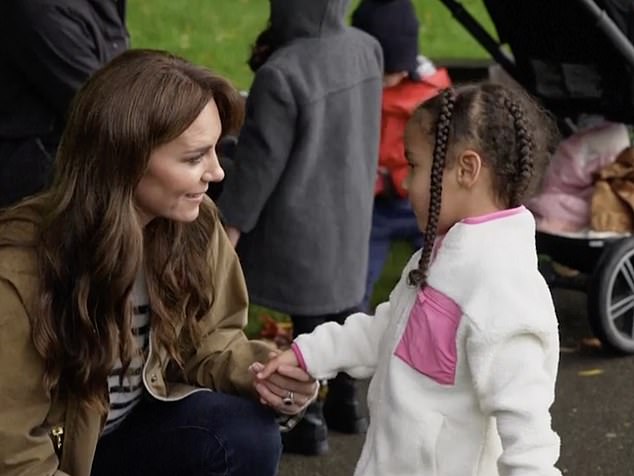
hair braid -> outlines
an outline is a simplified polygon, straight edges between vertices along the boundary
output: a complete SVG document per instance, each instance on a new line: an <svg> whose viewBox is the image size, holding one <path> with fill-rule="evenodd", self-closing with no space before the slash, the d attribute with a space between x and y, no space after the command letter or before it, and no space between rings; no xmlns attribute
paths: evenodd
<svg viewBox="0 0 634 476"><path fill-rule="evenodd" d="M442 193L442 184L446 158L448 148L452 114L455 103L455 91L449 88L442 91L442 96L439 116L437 120L431 172L429 212L428 213L428 221L424 235L424 242L422 254L418 264L418 268L411 271L408 276L410 284L425 287L427 278L427 273L436 236L438 221L441 209Z"/></svg>
<svg viewBox="0 0 634 476"><path fill-rule="evenodd" d="M515 129L518 159L516 163L516 174L512 181L512 186L510 196L510 206L514 207L521 204L525 193L529 187L534 171L534 143L531 135L529 132L526 119L523 111L519 104L508 97L504 99L504 104L509 111L513 119Z"/></svg>

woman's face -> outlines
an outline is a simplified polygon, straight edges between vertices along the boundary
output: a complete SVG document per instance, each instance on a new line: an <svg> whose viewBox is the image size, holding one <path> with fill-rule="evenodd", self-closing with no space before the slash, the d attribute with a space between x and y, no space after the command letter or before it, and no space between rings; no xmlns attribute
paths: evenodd
<svg viewBox="0 0 634 476"><path fill-rule="evenodd" d="M224 177L224 172L220 165L215 152L215 147L221 132L221 123L216 103L212 100L205 107L194 121L179 137L158 147L151 153L147 168L135 191L136 204L144 225L157 217L161 217L180 222L192 222L198 217L200 205L210 182L220 182Z"/></svg>

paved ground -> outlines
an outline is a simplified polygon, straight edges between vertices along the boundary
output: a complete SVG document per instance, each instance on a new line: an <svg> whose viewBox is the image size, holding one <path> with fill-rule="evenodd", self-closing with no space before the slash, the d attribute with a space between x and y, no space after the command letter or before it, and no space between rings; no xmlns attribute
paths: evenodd
<svg viewBox="0 0 634 476"><path fill-rule="evenodd" d="M585 295L579 292L555 290L554 294L561 325L562 350L556 402L553 408L553 425L562 440L561 458L558 465L564 475L585 476L634 476L634 411L632 403L634 394L634 357L616 358L598 349L578 345L579 340L590 335L585 307ZM362 437L332 434L330 438L331 451L327 456L313 458L284 455L278 476L347 476L351 475L363 441Z"/></svg>

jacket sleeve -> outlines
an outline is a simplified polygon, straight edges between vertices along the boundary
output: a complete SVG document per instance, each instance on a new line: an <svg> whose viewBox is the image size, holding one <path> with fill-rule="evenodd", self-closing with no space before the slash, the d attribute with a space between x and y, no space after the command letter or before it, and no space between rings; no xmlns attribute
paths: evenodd
<svg viewBox="0 0 634 476"><path fill-rule="evenodd" d="M374 374L379 356L380 342L386 330L390 312L390 302L380 304L377 308L375 316L371 316L361 313L355 313L348 317L343 325L331 322L320 325L311 333L298 336L294 343L301 354L307 371L313 378L322 379L334 378L338 372L344 371L354 378L368 378Z"/></svg>
<svg viewBox="0 0 634 476"><path fill-rule="evenodd" d="M12 55L12 59L35 89L59 115L64 116L74 94L90 75L100 67L100 61L96 54L94 42L85 23L78 12L69 6L51 5L46 3L17 1L11 2L1 10L8 10L8 14L5 18L6 26L11 32L12 46L6 50Z"/></svg>
<svg viewBox="0 0 634 476"><path fill-rule="evenodd" d="M42 381L44 369L44 362L34 347L31 335L29 321L23 305L15 289L8 281L0 279L0 472L3 476L42 475L50 475L61 476L66 474L58 470L59 462L54 451L52 441L43 426L51 404L48 392L44 388Z"/></svg>
<svg viewBox="0 0 634 476"><path fill-rule="evenodd" d="M225 222L245 233L250 231L254 228L263 209L285 168L295 136L296 106L286 78L278 69L265 64L258 70L246 103L246 115L245 122L240 132L233 168L227 175L218 204Z"/></svg>
<svg viewBox="0 0 634 476"><path fill-rule="evenodd" d="M294 343L294 349L299 352L308 373L315 379L331 379L340 371L344 371L355 378L369 378L375 373L382 349L386 346L382 341L387 332L389 322L393 317L394 309L399 307L409 286L407 284L409 271L416 268L422 251L416 251L403 270L399 281L391 293L388 301L380 304L376 309L374 317L361 313L356 313L349 316L342 325L332 322L320 325L311 333L298 336Z"/></svg>
<svg viewBox="0 0 634 476"><path fill-rule="evenodd" d="M554 400L554 394L558 354L557 335L541 334L527 331L499 336L488 335L479 331L467 339L467 357L482 411L496 418L497 428L502 442L503 452L498 461L499 476L561 476L555 465L559 456L560 439L551 428L551 418L549 410Z"/></svg>
<svg viewBox="0 0 634 476"><path fill-rule="evenodd" d="M210 269L214 276L214 295L212 307L200 323L202 335L193 356L185 363L185 372L189 381L198 385L229 393L255 395L252 376L248 369L249 365L255 361L266 362L272 347L262 341L248 340L243 330L247 323L248 299L243 275L238 258L219 222L212 237Z"/></svg>

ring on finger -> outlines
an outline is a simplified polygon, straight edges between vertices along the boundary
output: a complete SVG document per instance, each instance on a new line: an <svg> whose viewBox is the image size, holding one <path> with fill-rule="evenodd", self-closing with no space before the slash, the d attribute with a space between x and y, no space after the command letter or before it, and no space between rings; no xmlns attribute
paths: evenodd
<svg viewBox="0 0 634 476"><path fill-rule="evenodd" d="M282 399L282 403L286 406L290 406L294 404L295 403L294 396L294 392L290 391L288 391L287 395Z"/></svg>

